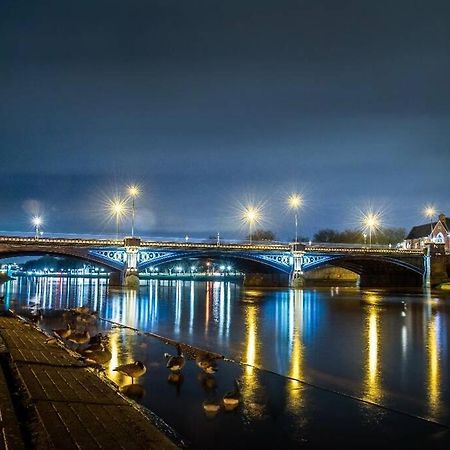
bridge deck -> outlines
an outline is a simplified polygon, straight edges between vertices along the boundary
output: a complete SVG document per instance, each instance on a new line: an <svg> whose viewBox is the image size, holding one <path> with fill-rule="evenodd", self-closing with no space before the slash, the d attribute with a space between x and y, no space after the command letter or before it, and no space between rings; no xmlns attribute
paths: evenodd
<svg viewBox="0 0 450 450"><path fill-rule="evenodd" d="M34 422L32 432L35 448L59 448L70 449L85 448L172 449L177 447L140 412L132 404L122 397L94 373L73 357L62 346L46 344L46 336L33 327L13 317L0 317L0 333L10 357L13 370L26 395L26 403L30 406Z"/></svg>

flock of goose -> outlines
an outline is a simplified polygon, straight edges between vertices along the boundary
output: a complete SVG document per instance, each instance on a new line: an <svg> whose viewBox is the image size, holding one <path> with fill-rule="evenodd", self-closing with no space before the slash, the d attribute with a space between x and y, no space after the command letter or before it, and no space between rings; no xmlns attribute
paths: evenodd
<svg viewBox="0 0 450 450"><path fill-rule="evenodd" d="M101 333L91 336L87 327L97 324L98 314L85 306L64 310L63 319L67 325L63 328L52 330L56 338L71 343L88 364L100 366L110 361L112 356L109 346L109 337ZM207 391L214 391L216 383L213 375L218 371L217 362L217 356L208 352L197 351L195 357L196 364L200 370L199 380ZM234 390L226 393L220 400L214 397L203 402L203 408L207 416L215 416L223 406L225 410L229 411L234 409L239 405L241 397L239 382L234 380ZM166 366L170 373L168 381L179 385L182 380L182 371L185 365L186 359L180 344L176 344L177 353L173 355L165 352L164 356L167 360ZM145 364L141 361L134 362L117 366L113 370L131 378L133 386L139 387L133 381L143 376L147 371Z"/></svg>

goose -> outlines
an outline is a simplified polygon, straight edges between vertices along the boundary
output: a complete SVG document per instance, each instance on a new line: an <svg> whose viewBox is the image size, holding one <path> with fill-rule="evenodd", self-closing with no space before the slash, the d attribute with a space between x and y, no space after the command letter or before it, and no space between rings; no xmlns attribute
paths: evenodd
<svg viewBox="0 0 450 450"><path fill-rule="evenodd" d="M70 310L78 314L90 314L91 312L90 308L86 306L79 306L81 307L76 307Z"/></svg>
<svg viewBox="0 0 450 450"><path fill-rule="evenodd" d="M81 345L89 343L90 337L89 331L87 330L83 333L71 333L71 334L68 338L68 340L76 344Z"/></svg>
<svg viewBox="0 0 450 450"><path fill-rule="evenodd" d="M101 344L106 341L108 341L108 337L107 336L102 334L103 333L98 333L90 338L89 343L91 345L97 344Z"/></svg>
<svg viewBox="0 0 450 450"><path fill-rule="evenodd" d="M54 329L52 330L55 335L60 338L65 339L66 339L72 334L72 330L69 324L67 324L66 328L60 329Z"/></svg>
<svg viewBox="0 0 450 450"><path fill-rule="evenodd" d="M140 361L136 361L133 363L121 365L113 369L113 371L116 371L121 373L132 378L132 383L134 383L134 378L138 378L142 376L146 373L146 367L143 362Z"/></svg>
<svg viewBox="0 0 450 450"><path fill-rule="evenodd" d="M203 408L207 416L212 417L213 417L219 412L220 408L220 403L216 400L205 400L203 403Z"/></svg>
<svg viewBox="0 0 450 450"><path fill-rule="evenodd" d="M166 366L169 369L173 372L180 372L183 368L185 364L185 359L182 353L180 345L178 343L177 348L177 356L171 355L167 353L163 354L168 360Z"/></svg>
<svg viewBox="0 0 450 450"><path fill-rule="evenodd" d="M240 394L240 388L238 383L236 379L234 381L235 386L234 390L227 393L223 396L223 403L226 410L232 410L236 408L239 404L241 395Z"/></svg>
<svg viewBox="0 0 450 450"><path fill-rule="evenodd" d="M98 313L96 312L91 312L87 313L78 313L76 316L76 321L80 323L89 324L95 324L98 318Z"/></svg>
<svg viewBox="0 0 450 450"><path fill-rule="evenodd" d="M211 355L207 353L204 353L197 356L196 361L197 366L201 369L206 373L208 374L212 374L216 373L218 369L217 366L215 358L211 356Z"/></svg>
<svg viewBox="0 0 450 450"><path fill-rule="evenodd" d="M101 343L99 344L95 344L79 352L84 356L85 356L87 360L95 362L99 364L104 364L110 361L112 357L111 351Z"/></svg>
<svg viewBox="0 0 450 450"><path fill-rule="evenodd" d="M35 313L30 316L29 320L34 323L37 323L43 319L43 314L41 309L38 309Z"/></svg>

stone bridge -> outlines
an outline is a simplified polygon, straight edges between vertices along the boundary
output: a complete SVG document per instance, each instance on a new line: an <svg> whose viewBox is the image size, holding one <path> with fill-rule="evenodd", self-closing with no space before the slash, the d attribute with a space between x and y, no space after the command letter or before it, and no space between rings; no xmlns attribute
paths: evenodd
<svg viewBox="0 0 450 450"><path fill-rule="evenodd" d="M0 236L0 258L16 256L47 254L75 257L106 268L112 273L111 282L125 284L136 281L139 274L147 268L183 259L223 259L232 260L246 275L247 284L255 283L269 285L300 285L305 272L328 266L334 266L347 269L360 275L360 286L419 286L423 284L435 285L447 280L450 267L450 256L446 254L442 245L432 243L425 251L386 248L371 248L359 246L331 245L305 245L298 243L238 243L172 242L142 240L138 238L126 238L122 240L108 239L32 238L28 237Z"/></svg>

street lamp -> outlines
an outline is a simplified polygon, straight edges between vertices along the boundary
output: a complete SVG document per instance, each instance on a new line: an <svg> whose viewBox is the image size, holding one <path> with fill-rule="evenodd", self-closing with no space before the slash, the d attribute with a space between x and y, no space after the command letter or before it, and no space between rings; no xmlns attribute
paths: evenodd
<svg viewBox="0 0 450 450"><path fill-rule="evenodd" d="M249 227L249 238L250 244L252 241L252 229L254 224L259 222L261 219L261 209L258 207L254 207L256 206L248 205L250 206L246 206L243 210L242 216L242 220L247 223L248 223Z"/></svg>
<svg viewBox="0 0 450 450"><path fill-rule="evenodd" d="M130 185L128 188L128 193L132 200L132 225L131 232L133 238L134 236L135 214L135 201L136 197L138 197L140 193L139 187L135 185Z"/></svg>
<svg viewBox="0 0 450 450"><path fill-rule="evenodd" d="M370 212L364 216L364 221L366 229L369 231L369 248L371 248L372 242L372 232L379 228L380 224L380 219L378 215L372 212Z"/></svg>
<svg viewBox="0 0 450 450"><path fill-rule="evenodd" d="M288 204L290 209L294 210L295 226L295 242L299 241L298 240L298 209L302 206L303 202L303 198L297 193L292 193L288 198Z"/></svg>
<svg viewBox="0 0 450 450"><path fill-rule="evenodd" d="M42 219L40 216L37 216L33 217L32 221L35 231L35 238L36 240L39 236L40 231L40 227L42 224Z"/></svg>
<svg viewBox="0 0 450 450"><path fill-rule="evenodd" d="M436 212L436 210L434 206L432 205L427 205L424 210L423 213L430 221L430 241L432 237L433 227L433 217L435 216Z"/></svg>
<svg viewBox="0 0 450 450"><path fill-rule="evenodd" d="M113 200L112 200L110 204L110 210L112 215L115 216L116 222L116 238L119 239L119 222L120 220L124 215L126 211L125 205L125 201L121 199L117 198Z"/></svg>

